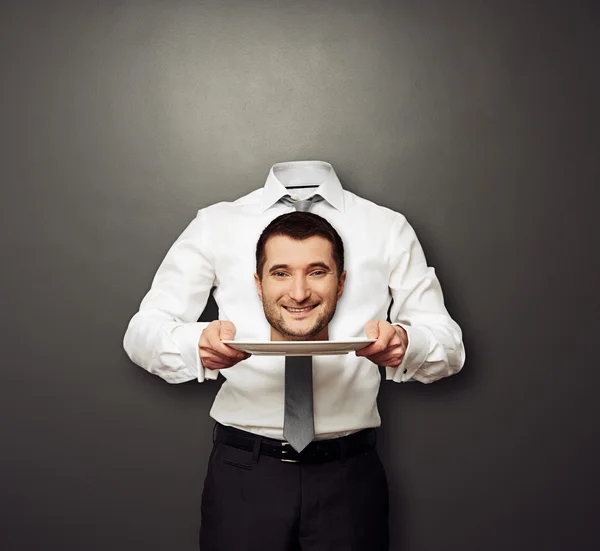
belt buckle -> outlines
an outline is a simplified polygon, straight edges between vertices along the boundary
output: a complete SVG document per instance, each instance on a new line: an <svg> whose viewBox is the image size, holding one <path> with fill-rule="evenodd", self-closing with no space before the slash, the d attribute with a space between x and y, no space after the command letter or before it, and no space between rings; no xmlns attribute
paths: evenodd
<svg viewBox="0 0 600 551"><path fill-rule="evenodd" d="M284 454L288 453L288 450L285 448L291 446L290 442L284 441L281 443L282 447L281 452L282 456L280 459L281 462L298 463L300 462L299 459L294 459L284 458Z"/></svg>

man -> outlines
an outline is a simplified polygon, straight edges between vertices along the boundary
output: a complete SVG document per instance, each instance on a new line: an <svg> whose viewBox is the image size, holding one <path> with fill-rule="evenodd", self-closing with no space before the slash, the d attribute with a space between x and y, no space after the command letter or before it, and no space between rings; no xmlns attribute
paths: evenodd
<svg viewBox="0 0 600 551"><path fill-rule="evenodd" d="M460 327L449 317L434 269L428 266L415 232L402 215L345 191L330 164L318 161L279 163L271 168L265 186L231 203L221 203L202 209L169 250L137 312L128 325L123 346L133 362L173 383L216 378L220 372L227 379L218 392L210 415L221 424L272 439L283 440L281 381L283 365L273 364L273 358L244 354L221 342L236 337L240 339L269 340L270 327L253 283L255 242L266 225L279 215L293 210L304 201L314 200L311 211L331 222L346 245L345 258L348 273L337 311L327 330L331 341L364 334L377 341L354 354L344 355L336 365L344 377L361 377L359 401L341 385L329 385L330 393L322 420L317 414L318 399L315 395L316 432L319 439L337 439L380 424L379 414L374 406L380 380L378 365L386 366L386 378L398 382L413 380L427 384L460 371L465 358ZM213 286L220 320L209 323L197 322ZM315 388L327 387L328 371L315 369Z"/></svg>
<svg viewBox="0 0 600 551"><path fill-rule="evenodd" d="M312 370L316 378L309 391L314 395L314 422L316 439L297 454L282 441L217 424L215 446L211 457L203 494L200 545L202 551L234 549L276 549L282 551L294 549L350 549L376 551L388 549L388 499L386 478L375 448L375 436L372 428L358 431L342 438L320 439L324 428L341 414L336 406L346 394L360 409L362 380L366 373L363 369L348 370L341 360L343 356L315 356L295 369ZM343 243L335 229L323 218L309 212L295 212L280 215L265 228L257 243L255 284L270 328L271 341L313 341L328 340L328 327L343 292L345 279ZM270 397L266 392L255 398L269 412L284 420L284 393L287 401L288 386L284 392L284 358L277 357L268 362L280 381ZM375 396L368 396L373 402L365 406L376 410Z"/></svg>

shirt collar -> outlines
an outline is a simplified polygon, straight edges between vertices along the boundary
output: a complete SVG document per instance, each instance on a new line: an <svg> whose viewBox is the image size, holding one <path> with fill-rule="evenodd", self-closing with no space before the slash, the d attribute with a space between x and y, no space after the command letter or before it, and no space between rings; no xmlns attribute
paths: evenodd
<svg viewBox="0 0 600 551"><path fill-rule="evenodd" d="M281 180L288 183L288 185L319 184L318 188L311 189L311 194L319 194L332 206L339 211L344 212L344 205L343 188L331 164L323 161L292 161L279 163L271 166L262 194L262 208L263 212L275 204L285 195L293 195L293 190L288 190Z"/></svg>

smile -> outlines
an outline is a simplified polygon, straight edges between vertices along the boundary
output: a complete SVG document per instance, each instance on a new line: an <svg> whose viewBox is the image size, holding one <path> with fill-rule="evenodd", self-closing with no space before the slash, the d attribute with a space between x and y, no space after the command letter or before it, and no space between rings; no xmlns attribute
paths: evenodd
<svg viewBox="0 0 600 551"><path fill-rule="evenodd" d="M318 305L314 305L312 306L301 308L295 308L284 306L283 307L290 312L295 313L307 312L315 308Z"/></svg>

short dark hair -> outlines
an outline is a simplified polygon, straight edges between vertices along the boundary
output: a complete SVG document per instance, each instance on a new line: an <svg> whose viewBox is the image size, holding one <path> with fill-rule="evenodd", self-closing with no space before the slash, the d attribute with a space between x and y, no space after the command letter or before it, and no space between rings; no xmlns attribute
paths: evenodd
<svg viewBox="0 0 600 551"><path fill-rule="evenodd" d="M339 280L344 269L344 249L342 240L335 228L324 218L313 213L307 212L295 211L275 217L262 232L257 243L256 252L256 267L258 276L262 281L262 272L266 261L265 246L268 239L274 236L286 236L299 241L315 236L323 237L332 244L333 256L337 269L337 275Z"/></svg>

